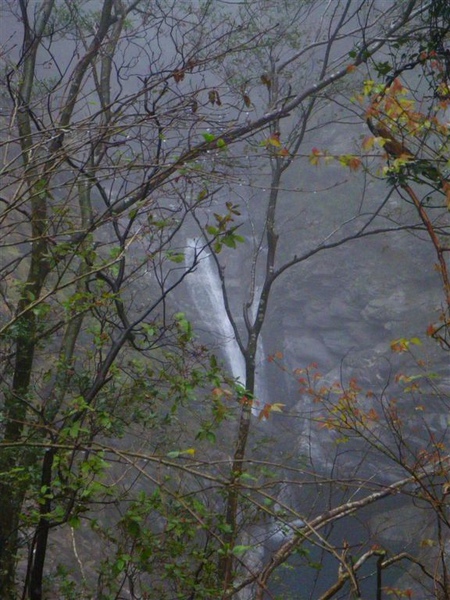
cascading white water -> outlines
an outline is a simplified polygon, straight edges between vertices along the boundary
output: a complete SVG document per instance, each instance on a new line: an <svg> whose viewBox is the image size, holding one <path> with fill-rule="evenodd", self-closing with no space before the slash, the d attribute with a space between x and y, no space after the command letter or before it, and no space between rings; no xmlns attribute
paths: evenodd
<svg viewBox="0 0 450 600"><path fill-rule="evenodd" d="M217 345L220 349L232 376L243 385L245 385L245 362L235 337L235 334L225 309L221 281L213 258L208 250L200 240L194 238L188 240L185 254L186 266L191 267L197 253L198 265L192 273L187 277L188 289L198 315L207 327L208 334L212 335ZM260 335L258 343L258 356L262 357L257 363L257 369L255 387L255 400L252 411L256 417L267 402L265 389L266 385L264 374L264 352L263 341ZM252 313L253 318L258 305L254 303Z"/></svg>
<svg viewBox="0 0 450 600"><path fill-rule="evenodd" d="M212 334L221 350L233 377L245 386L245 363L235 337L234 332L226 312L222 292L220 279L213 260L207 249L202 250L203 245L197 239L191 239L187 241L186 262L188 268L193 262L195 253L199 254L197 267L187 278L190 294L199 315L208 326L208 332Z"/></svg>

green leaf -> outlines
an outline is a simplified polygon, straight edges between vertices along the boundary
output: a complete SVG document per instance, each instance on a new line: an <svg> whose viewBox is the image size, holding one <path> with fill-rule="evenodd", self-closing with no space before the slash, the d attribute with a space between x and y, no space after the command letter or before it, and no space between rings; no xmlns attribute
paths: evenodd
<svg viewBox="0 0 450 600"><path fill-rule="evenodd" d="M75 529L79 529L81 525L81 521L78 515L73 515L68 519L68 523L71 528Z"/></svg>
<svg viewBox="0 0 450 600"><path fill-rule="evenodd" d="M119 247L114 247L110 249L109 254L109 255L111 259L115 259L119 257L122 251L123 250Z"/></svg>
<svg viewBox="0 0 450 600"><path fill-rule="evenodd" d="M188 449L177 451L172 451L166 454L167 457L173 459L178 458L183 455L193 456L195 453L195 449L193 448L186 448Z"/></svg>
<svg viewBox="0 0 450 600"><path fill-rule="evenodd" d="M196 434L196 439L201 440L205 440L213 444L216 442L216 436L214 432L208 429L202 429Z"/></svg>
<svg viewBox="0 0 450 600"><path fill-rule="evenodd" d="M236 545L235 547L234 545L233 551L232 551L235 556L240 556L247 552L247 551L252 549L253 546L247 545Z"/></svg>
<svg viewBox="0 0 450 600"><path fill-rule="evenodd" d="M243 481L254 482L258 481L257 477L254 476L248 473L245 472L241 474L240 479Z"/></svg>
<svg viewBox="0 0 450 600"><path fill-rule="evenodd" d="M142 327L143 330L147 336L152 337L154 336L156 332L155 327L149 324L143 322Z"/></svg>
<svg viewBox="0 0 450 600"><path fill-rule="evenodd" d="M167 458L174 459L179 458L179 457L181 453L180 451L171 451L166 454Z"/></svg>
<svg viewBox="0 0 450 600"><path fill-rule="evenodd" d="M234 237L232 236L225 236L222 241L223 241L223 244L228 247L234 249L236 248L236 241Z"/></svg>
<svg viewBox="0 0 450 600"><path fill-rule="evenodd" d="M171 262L178 263L183 263L185 259L185 257L183 253L179 253L169 252L167 253L167 257Z"/></svg>
<svg viewBox="0 0 450 600"><path fill-rule="evenodd" d="M209 133L203 133L202 135L205 141L209 143L209 142L213 142L216 138L217 137L213 134Z"/></svg>

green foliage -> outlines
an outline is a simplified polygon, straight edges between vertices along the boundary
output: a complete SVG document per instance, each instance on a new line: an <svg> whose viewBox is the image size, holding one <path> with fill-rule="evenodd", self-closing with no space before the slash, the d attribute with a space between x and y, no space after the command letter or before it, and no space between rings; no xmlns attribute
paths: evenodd
<svg viewBox="0 0 450 600"><path fill-rule="evenodd" d="M245 238L237 233L239 225L233 225L236 216L240 216L239 206L234 204L231 202L227 202L226 205L227 212L223 215L216 213L213 214L215 221L215 223L206 226L205 230L212 238L209 242L215 253L220 253L224 245L225 246L232 249L237 248L237 244L245 242Z"/></svg>
<svg viewBox="0 0 450 600"><path fill-rule="evenodd" d="M219 595L214 564L210 559L215 541L210 535L214 527L211 517L211 509L194 497L178 499L173 495L168 495L159 488L151 493L141 492L129 506L117 525L120 538L116 539L119 549L101 564L102 591L111 593L119 587L124 572L138 572L142 588L150 587L155 598L168 598L173 594L180 597L195 590L197 597L206 599Z"/></svg>

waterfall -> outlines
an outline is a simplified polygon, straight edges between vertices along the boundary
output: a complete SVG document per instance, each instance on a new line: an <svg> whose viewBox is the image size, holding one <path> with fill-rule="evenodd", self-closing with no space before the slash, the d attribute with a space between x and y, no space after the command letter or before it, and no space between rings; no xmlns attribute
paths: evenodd
<svg viewBox="0 0 450 600"><path fill-rule="evenodd" d="M198 264L196 268L187 278L190 294L197 312L203 322L208 324L208 332L212 334L221 350L228 367L233 377L243 385L245 384L245 363L235 337L233 329L227 315L224 304L220 279L213 259L206 249L202 250L201 242L195 239L191 239L187 241L186 262L188 267L193 263L195 252L199 254Z"/></svg>
<svg viewBox="0 0 450 600"><path fill-rule="evenodd" d="M213 336L215 343L220 349L233 378L245 386L245 362L235 337L235 334L225 309L221 281L213 258L200 239L188 239L185 255L185 263L188 268L193 264L196 252L198 264L195 269L187 278L189 293L201 323L206 324L208 333ZM265 374L264 369L266 360L262 337L260 336L258 343L258 358L256 368L255 395L255 402L251 412L257 417L267 401ZM257 308L257 303L253 303L253 315Z"/></svg>

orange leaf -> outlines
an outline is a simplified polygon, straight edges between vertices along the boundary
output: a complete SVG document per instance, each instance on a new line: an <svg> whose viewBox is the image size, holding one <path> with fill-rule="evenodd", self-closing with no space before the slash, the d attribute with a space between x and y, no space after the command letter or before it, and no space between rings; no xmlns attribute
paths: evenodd
<svg viewBox="0 0 450 600"><path fill-rule="evenodd" d="M450 210L450 183L446 181L444 181L443 184L443 189L446 197L446 201L447 209Z"/></svg>
<svg viewBox="0 0 450 600"><path fill-rule="evenodd" d="M427 327L426 332L426 334L429 336L433 336L435 334L436 330L435 326L432 324L431 324Z"/></svg>
<svg viewBox="0 0 450 600"><path fill-rule="evenodd" d="M260 420L265 419L266 421L269 417L271 412L282 412L282 410L285 405L281 403L266 403L263 408L260 412L258 418Z"/></svg>
<svg viewBox="0 0 450 600"><path fill-rule="evenodd" d="M266 421L269 417L270 413L271 408L270 410L271 405L269 404L265 404L264 408L261 410L258 416L258 419L261 420L265 419Z"/></svg>
<svg viewBox="0 0 450 600"><path fill-rule="evenodd" d="M357 156L353 155L342 155L338 157L339 162L344 166L349 168L352 171L357 171L361 164L361 161Z"/></svg>
<svg viewBox="0 0 450 600"><path fill-rule="evenodd" d="M278 153L279 156L284 157L288 157L290 154L287 148L283 147Z"/></svg>
<svg viewBox="0 0 450 600"><path fill-rule="evenodd" d="M379 420L379 416L375 409L371 408L368 412L367 414L367 418L373 421L377 421Z"/></svg>
<svg viewBox="0 0 450 600"><path fill-rule="evenodd" d="M355 157L351 157L349 160L348 165L351 171L355 171L358 170L361 165L361 161L359 158Z"/></svg>
<svg viewBox="0 0 450 600"><path fill-rule="evenodd" d="M391 342L390 346L392 351L398 353L402 353L407 351L409 346L408 341L404 339L399 339Z"/></svg>
<svg viewBox="0 0 450 600"><path fill-rule="evenodd" d="M404 88L399 79L400 78L395 78L393 82L390 87L390 91L394 93L396 93L400 92L404 90Z"/></svg>
<svg viewBox="0 0 450 600"><path fill-rule="evenodd" d="M362 146L363 150L367 151L372 149L374 145L375 141L375 140L374 136L368 136L363 139Z"/></svg>
<svg viewBox="0 0 450 600"><path fill-rule="evenodd" d="M324 156L324 154L318 149L314 147L311 151L311 155L309 157L309 162L313 165L318 165L319 163L320 158Z"/></svg>

